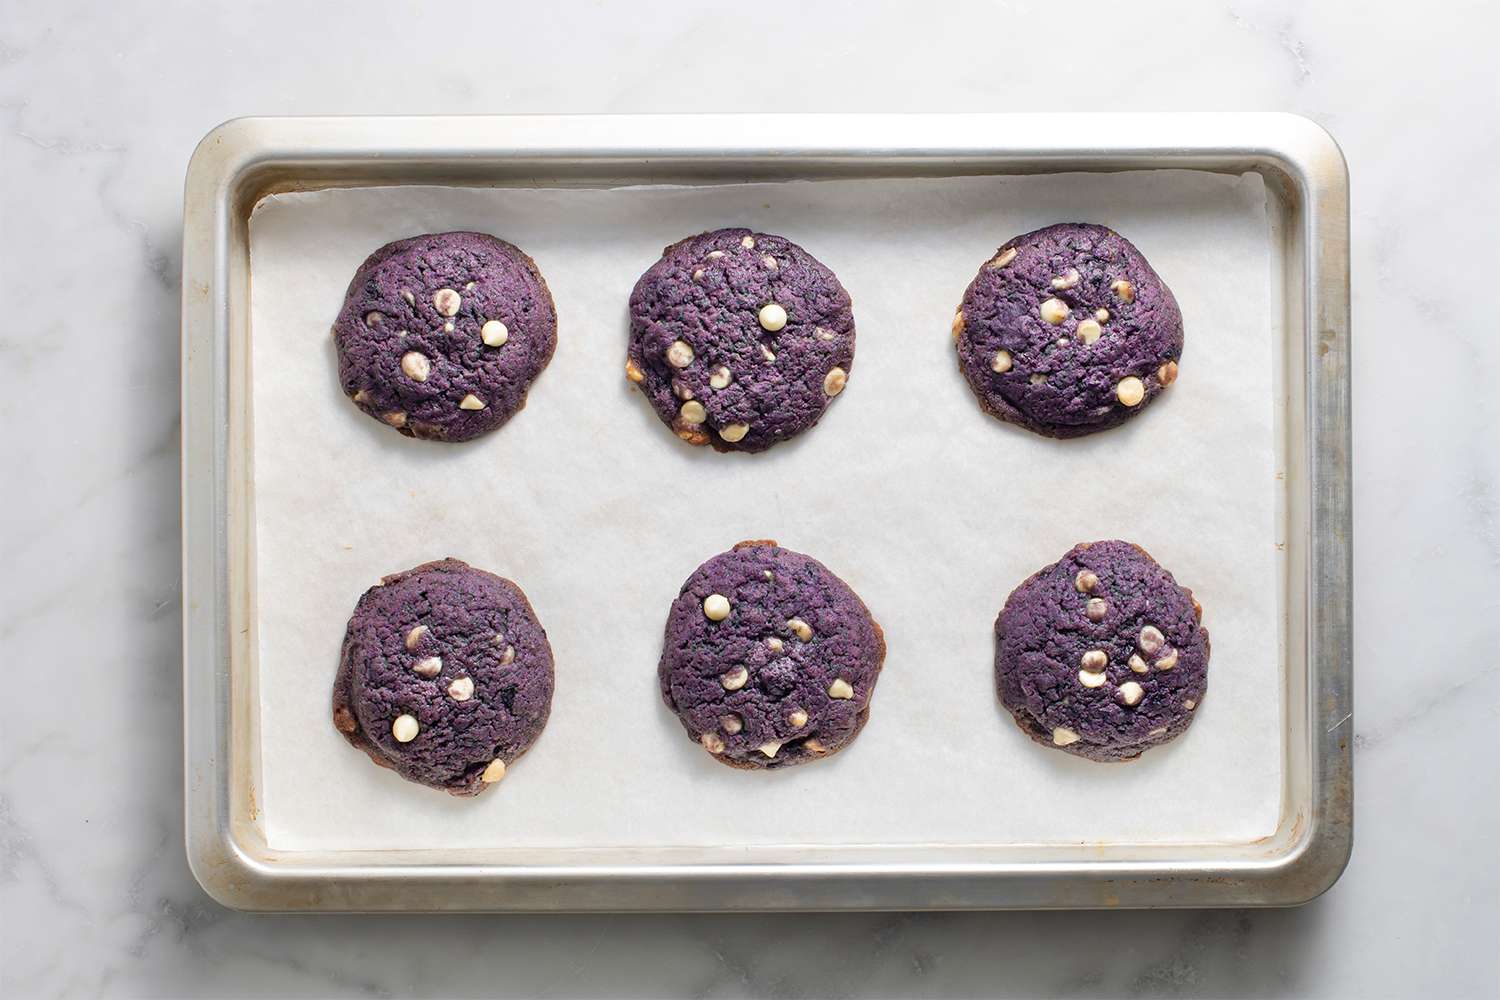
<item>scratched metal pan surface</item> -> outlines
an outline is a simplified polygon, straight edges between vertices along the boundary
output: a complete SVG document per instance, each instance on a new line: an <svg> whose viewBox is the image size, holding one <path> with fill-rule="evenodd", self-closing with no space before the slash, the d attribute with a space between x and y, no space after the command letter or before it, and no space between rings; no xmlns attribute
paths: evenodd
<svg viewBox="0 0 1500 1000"><path fill-rule="evenodd" d="M182 445L186 846L191 867L207 891L226 906L262 911L608 911L962 909L1293 905L1313 898L1339 878L1352 847L1351 541L1347 170L1338 147L1322 128L1295 115L1256 114L587 116L240 119L205 136L187 170L184 217ZM412 185L581 189L626 186L1144 171L1167 168L1262 177L1270 204L1280 369L1278 514L1284 525L1280 808L1273 833L1243 842L1177 843L826 844L737 850L594 850L574 845L548 850L284 850L271 847L255 792L261 733L256 691L256 568L251 343L250 214L268 195L339 188Z"/></svg>

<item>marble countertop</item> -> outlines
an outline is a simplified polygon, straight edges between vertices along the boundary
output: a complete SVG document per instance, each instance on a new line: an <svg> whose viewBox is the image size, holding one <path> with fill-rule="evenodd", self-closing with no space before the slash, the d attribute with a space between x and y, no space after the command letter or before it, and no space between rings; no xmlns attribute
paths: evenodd
<svg viewBox="0 0 1500 1000"><path fill-rule="evenodd" d="M0 272L13 311L0 331L0 403L8 423L0 641L7 654L8 711L0 728L0 991L9 996L333 996L1146 995L1493 996L1500 976L1493 934L1500 917L1499 789L1487 738L1497 728L1495 575L1500 572L1500 351L1491 286L1500 148L1492 57L1482 38L1500 26L1494 7L1473 2L1343 4L1030 2L723 5L585 0L526 5L249 3L95 4L12 0L0 22ZM1352 171L1356 528L1356 847L1347 873L1327 895L1297 910L1260 911L714 916L466 917L249 916L220 909L193 882L182 846L178 434L178 303L181 178L194 143L216 123L239 114L704 111L1118 110L1296 110L1326 125L1344 146Z"/></svg>

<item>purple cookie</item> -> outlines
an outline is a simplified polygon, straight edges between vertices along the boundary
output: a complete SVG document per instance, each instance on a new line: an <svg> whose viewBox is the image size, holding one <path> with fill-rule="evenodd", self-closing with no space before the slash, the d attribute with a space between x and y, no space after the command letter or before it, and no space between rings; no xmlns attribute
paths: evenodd
<svg viewBox="0 0 1500 1000"><path fill-rule="evenodd" d="M332 696L334 724L351 744L407 779L458 795L475 795L503 777L507 769L537 740L549 717L554 682L552 653L546 635L524 594L514 583L449 558L386 577L361 597L348 625Z"/></svg>
<svg viewBox="0 0 1500 1000"><path fill-rule="evenodd" d="M532 259L511 244L482 233L454 232L397 240L377 250L357 269L333 329L338 353L340 385L360 409L408 436L443 441L465 441L498 427L524 406L529 387L549 362L556 345L556 313L549 290Z"/></svg>
<svg viewBox="0 0 1500 1000"><path fill-rule="evenodd" d="M996 621L996 683L1000 700L1031 739L1095 761L1124 760L1175 738L1187 729L1204 697L1210 648L1208 632L1200 625L1202 609L1189 590L1181 586L1139 546L1116 540L1078 544L1059 561L1036 573L1013 591Z"/></svg>
<svg viewBox="0 0 1500 1000"><path fill-rule="evenodd" d="M631 332L626 365L626 377L641 388L662 421L692 445L710 444L719 451L760 452L813 426L846 384L854 356L855 334L850 297L830 270L797 245L782 237L736 228L705 233L674 243L638 281L629 300Z"/></svg>
<svg viewBox="0 0 1500 1000"><path fill-rule="evenodd" d="M850 587L815 559L762 540L743 542L705 562L686 580L669 613L658 674L663 696L690 736L718 760L743 770L792 766L837 752L853 741L868 719L869 705L886 650L882 630Z"/></svg>
<svg viewBox="0 0 1500 1000"><path fill-rule="evenodd" d="M1075 437L1116 426L1142 410L1176 379L1184 340L1181 312L1171 292L1131 242L1103 226L1066 222L1025 234L1004 245L970 283L953 323L960 368L984 410L997 417L1054 438Z"/></svg>

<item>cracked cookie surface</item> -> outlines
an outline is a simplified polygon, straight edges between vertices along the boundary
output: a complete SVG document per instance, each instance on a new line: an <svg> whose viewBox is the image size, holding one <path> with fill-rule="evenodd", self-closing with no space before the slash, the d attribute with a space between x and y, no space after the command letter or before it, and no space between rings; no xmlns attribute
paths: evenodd
<svg viewBox="0 0 1500 1000"><path fill-rule="evenodd" d="M1122 236L1100 225L1060 223L1018 237L1004 244L971 281L952 325L961 370L984 410L1001 419L1051 437L1075 437L1117 426L1140 412L1177 379L1184 342L1182 314L1170 290L1137 249Z"/></svg>
<svg viewBox="0 0 1500 1000"><path fill-rule="evenodd" d="M1124 760L1177 737L1187 730L1204 698L1210 646L1198 601L1140 547L1121 540L1078 544L1060 560L1034 574L1011 593L995 623L995 675L998 697L1022 730L1038 742L1096 761Z"/></svg>
<svg viewBox="0 0 1500 1000"><path fill-rule="evenodd" d="M687 579L669 612L658 676L663 697L690 736L719 761L743 769L778 768L830 756L851 743L867 721L872 694L886 653L883 633L855 592L817 560L766 541L747 541L706 561Z"/></svg>
<svg viewBox="0 0 1500 1000"><path fill-rule="evenodd" d="M514 583L451 558L424 564L385 578L361 597L347 627L332 696L334 725L348 741L378 763L409 780L458 795L475 795L504 777L507 768L533 745L548 721L554 682L553 659L547 636L524 594Z"/></svg>
<svg viewBox="0 0 1500 1000"><path fill-rule="evenodd" d="M342 390L362 411L407 436L444 441L468 440L500 427L524 406L529 388L551 359L556 345L556 312L549 290L533 260L513 245L483 233L449 232L397 240L377 250L356 270L333 328Z"/></svg>
<svg viewBox="0 0 1500 1000"><path fill-rule="evenodd" d="M786 238L733 227L695 235L666 248L661 259L638 280L630 299L630 334L625 372L645 395L660 419L685 441L723 451L759 452L811 428L844 390L854 361L855 333L850 297L831 270Z"/></svg>

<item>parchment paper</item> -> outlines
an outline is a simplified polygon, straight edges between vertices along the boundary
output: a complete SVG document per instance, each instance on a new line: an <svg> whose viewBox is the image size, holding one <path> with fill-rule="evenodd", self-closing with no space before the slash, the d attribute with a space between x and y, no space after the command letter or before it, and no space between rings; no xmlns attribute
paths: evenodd
<svg viewBox="0 0 1500 1000"><path fill-rule="evenodd" d="M271 196L254 211L251 228L261 779L256 793L270 847L289 850L475 847L606 847L1243 841L1271 833L1277 824L1282 765L1281 592L1275 399L1279 303L1273 302L1267 197L1259 177L1165 172L822 182L598 190L382 188ZM852 293L859 341L848 389L815 430L759 456L721 455L679 443L623 378L627 295L666 243L712 227L741 224L791 237L831 267ZM344 627L358 596L382 575L449 554L516 580L527 591L553 643L558 673L552 718L540 741L493 792L464 801L405 782L347 746L330 723L330 690ZM716 763L689 740L659 698L655 673L666 612L682 581L702 560L742 539L769 537L819 558L854 587L884 626L890 649L866 731L838 757L773 773L739 772ZM1002 240L1047 223L1077 219L1107 223L1132 239L1176 292L1187 332L1181 378L1162 401L1123 428L1067 443L1043 439L983 415L956 369L949 324L967 282ZM1207 696L1188 735L1129 764L1098 765L1032 745L995 702L991 624L1010 589L1079 540L1137 540L1201 598L1214 647ZM461 446L407 440L358 412L339 392L330 328L353 270L376 247L399 236L461 228L495 232L534 255L560 311L559 349L520 415L497 433Z"/></svg>

